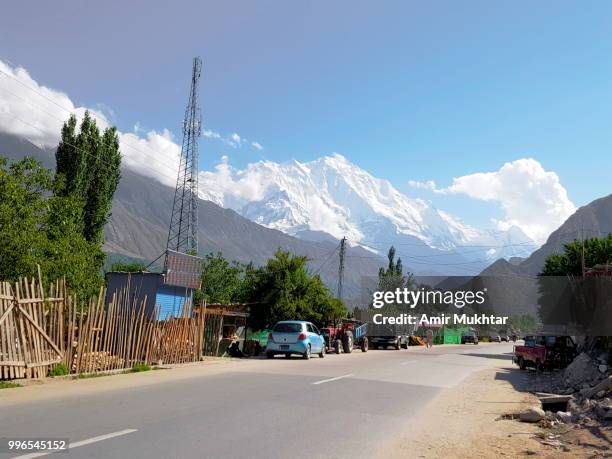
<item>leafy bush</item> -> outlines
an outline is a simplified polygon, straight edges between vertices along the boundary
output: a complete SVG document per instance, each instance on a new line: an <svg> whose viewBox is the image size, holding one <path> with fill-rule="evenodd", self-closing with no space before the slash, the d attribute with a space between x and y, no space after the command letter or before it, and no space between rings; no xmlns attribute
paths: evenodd
<svg viewBox="0 0 612 459"><path fill-rule="evenodd" d="M117 262L112 265L111 270L115 272L137 273L146 272L146 267L144 264L135 262L133 263L127 263Z"/></svg>
<svg viewBox="0 0 612 459"><path fill-rule="evenodd" d="M69 370L65 364L61 363L60 363L56 365L51 369L50 374L51 377L64 376L69 374Z"/></svg>
<svg viewBox="0 0 612 459"><path fill-rule="evenodd" d="M133 373L149 371L151 370L151 368L148 364L144 363L138 363L133 365L133 367L127 372Z"/></svg>

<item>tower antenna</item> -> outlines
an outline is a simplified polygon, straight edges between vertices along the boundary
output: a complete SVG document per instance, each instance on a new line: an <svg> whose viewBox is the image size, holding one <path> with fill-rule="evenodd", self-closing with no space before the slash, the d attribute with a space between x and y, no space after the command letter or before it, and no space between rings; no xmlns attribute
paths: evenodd
<svg viewBox="0 0 612 459"><path fill-rule="evenodd" d="M183 139L178 173L166 249L197 256L198 250L198 214L197 209L198 187L198 142L201 132L201 114L198 102L198 88L202 65L200 57L195 57L193 63L189 98L183 123Z"/></svg>

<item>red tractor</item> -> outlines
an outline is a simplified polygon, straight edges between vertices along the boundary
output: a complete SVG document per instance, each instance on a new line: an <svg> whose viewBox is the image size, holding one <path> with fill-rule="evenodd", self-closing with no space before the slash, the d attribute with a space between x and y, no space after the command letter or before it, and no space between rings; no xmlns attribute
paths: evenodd
<svg viewBox="0 0 612 459"><path fill-rule="evenodd" d="M367 352L368 348L367 327L367 323L363 323L354 319L343 319L333 326L329 326L322 329L323 334L328 352L334 352L338 354L342 351L346 353L351 353L355 347L361 348L362 352Z"/></svg>
<svg viewBox="0 0 612 459"><path fill-rule="evenodd" d="M321 329L325 342L326 349L328 353L333 351L337 354L339 354L341 350L342 346L341 333L341 327L337 326L329 326Z"/></svg>

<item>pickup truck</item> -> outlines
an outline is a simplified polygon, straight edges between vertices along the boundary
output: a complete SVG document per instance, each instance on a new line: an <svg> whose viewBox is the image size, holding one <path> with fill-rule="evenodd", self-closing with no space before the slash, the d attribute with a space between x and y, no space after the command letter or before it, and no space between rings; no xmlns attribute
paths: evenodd
<svg viewBox="0 0 612 459"><path fill-rule="evenodd" d="M513 361L518 365L521 370L531 367L541 370L541 369L564 368L571 362L576 355L576 346L571 336L544 335L532 335L525 337L525 345L514 345L514 354Z"/></svg>
<svg viewBox="0 0 612 459"><path fill-rule="evenodd" d="M478 335L473 331L469 331L471 332L466 332L462 334L461 339L461 344L465 344L469 343L477 345L479 342Z"/></svg>
<svg viewBox="0 0 612 459"><path fill-rule="evenodd" d="M404 347L408 348L408 339L406 335L399 326L387 325L375 325L368 330L368 337L370 345L374 349L378 349L380 348L385 349L389 347L399 350Z"/></svg>

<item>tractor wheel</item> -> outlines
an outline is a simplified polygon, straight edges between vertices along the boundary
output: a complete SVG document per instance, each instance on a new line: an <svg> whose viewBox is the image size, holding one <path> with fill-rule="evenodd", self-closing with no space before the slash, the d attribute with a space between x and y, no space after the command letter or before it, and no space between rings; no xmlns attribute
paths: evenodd
<svg viewBox="0 0 612 459"><path fill-rule="evenodd" d="M343 351L346 353L351 353L353 349L353 336L352 332L348 331L347 331L344 337L343 344Z"/></svg>
<svg viewBox="0 0 612 459"><path fill-rule="evenodd" d="M302 356L303 356L303 359L309 360L311 356L311 345L309 344L307 348L307 349Z"/></svg>
<svg viewBox="0 0 612 459"><path fill-rule="evenodd" d="M341 341L338 339L334 341L334 351L336 354L340 354L341 350Z"/></svg>
<svg viewBox="0 0 612 459"><path fill-rule="evenodd" d="M363 352L367 352L369 347L368 339L365 337L364 337L361 343L361 351Z"/></svg>

